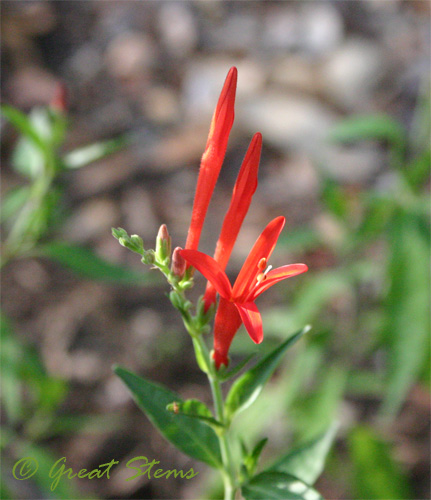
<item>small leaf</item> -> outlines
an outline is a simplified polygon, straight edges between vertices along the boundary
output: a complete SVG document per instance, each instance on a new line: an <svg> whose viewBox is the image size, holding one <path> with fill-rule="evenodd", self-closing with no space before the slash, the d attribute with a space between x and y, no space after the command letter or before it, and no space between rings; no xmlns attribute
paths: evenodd
<svg viewBox="0 0 431 500"><path fill-rule="evenodd" d="M18 342L8 318L1 314L0 329L1 347L0 354L2 378L1 379L1 396L3 407L10 422L15 423L22 417L22 401L20 372L20 363L22 363L23 353L22 347Z"/></svg>
<svg viewBox="0 0 431 500"><path fill-rule="evenodd" d="M399 149L404 149L406 138L406 132L402 125L390 117L385 115L367 115L363 116L357 116L344 120L337 124L331 131L328 138L333 141L342 143L349 142L354 142L362 140L382 140L387 142Z"/></svg>
<svg viewBox="0 0 431 500"><path fill-rule="evenodd" d="M220 468L221 459L218 439L214 431L207 425L199 421L191 422L189 417L182 415L176 415L166 410L167 405L175 401L182 402L178 395L163 387L138 376L121 367L117 367L113 370L120 377L130 390L135 401L162 435L182 452L215 468Z"/></svg>
<svg viewBox="0 0 431 500"><path fill-rule="evenodd" d="M176 401L167 405L166 409L171 412L177 415L183 415L200 420L205 423L211 427L216 428L225 428L224 424L216 420L207 406L202 402L198 400L194 399L190 399L185 401L181 402Z"/></svg>
<svg viewBox="0 0 431 500"><path fill-rule="evenodd" d="M275 470L288 473L299 478L312 486L323 470L325 461L336 433L337 425L332 425L325 433L289 452L277 460L268 470Z"/></svg>
<svg viewBox="0 0 431 500"><path fill-rule="evenodd" d="M70 169L77 169L99 160L119 150L124 147L127 141L126 142L125 136L113 139L99 142L76 149L64 155L62 161L65 168Z"/></svg>
<svg viewBox="0 0 431 500"><path fill-rule="evenodd" d="M243 410L253 403L260 393L263 387L274 371L286 350L290 347L304 334L309 331L310 327L305 327L284 342L265 357L256 365L236 380L229 392L226 401L226 412L229 419L236 413Z"/></svg>
<svg viewBox="0 0 431 500"><path fill-rule="evenodd" d="M356 494L354 498L361 498L373 500L382 499L390 499L397 500L415 498L413 492L411 491L407 480L400 470L399 466L392 460L389 445L380 439L371 428L365 427L359 427L353 430L349 438L349 447L354 466L354 474Z"/></svg>
<svg viewBox="0 0 431 500"><path fill-rule="evenodd" d="M323 497L314 489L299 479L283 472L264 472L252 478L241 490L242 494L246 500L323 500Z"/></svg>
<svg viewBox="0 0 431 500"><path fill-rule="evenodd" d="M20 186L9 191L4 197L2 201L1 209L0 214L0 220L5 221L11 218L17 211L21 209L29 198L30 190L29 186L25 185L24 186Z"/></svg>
<svg viewBox="0 0 431 500"><path fill-rule="evenodd" d="M5 104L0 107L0 110L3 115L21 134L29 139L43 151L44 151L46 146L44 142L40 136L36 131L29 117L17 109L11 106Z"/></svg>
<svg viewBox="0 0 431 500"><path fill-rule="evenodd" d="M88 249L68 243L60 242L52 242L39 247L35 255L47 257L59 263L86 278L108 282L135 285L147 285L159 282L156 275L134 271L107 261L98 256Z"/></svg>
<svg viewBox="0 0 431 500"><path fill-rule="evenodd" d="M263 438L258 442L254 448L251 453L247 454L244 459L244 463L250 476L254 474L261 454L269 438ZM243 452L246 450L244 448Z"/></svg>

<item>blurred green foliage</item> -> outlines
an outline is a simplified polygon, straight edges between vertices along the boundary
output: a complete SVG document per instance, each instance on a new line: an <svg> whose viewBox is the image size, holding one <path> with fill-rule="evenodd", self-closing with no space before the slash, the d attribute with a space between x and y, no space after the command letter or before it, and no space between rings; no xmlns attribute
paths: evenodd
<svg viewBox="0 0 431 500"><path fill-rule="evenodd" d="M24 184L7 192L2 201L1 218L4 237L2 248L1 268L14 260L30 257L48 258L61 264L84 278L119 284L129 284L142 285L154 283L152 277L104 260L89 249L52 239L53 232L63 222L64 214L61 209L63 191L60 180L67 170L83 167L116 151L126 145L123 137L97 143L63 154L62 150L68 123L65 109L54 106L35 108L27 115L9 105L1 105L1 113L18 132L19 136L10 159L11 167L23 178ZM77 431L85 427L90 432L106 431L109 421L92 416L60 415L60 408L68 393L68 383L46 372L38 351L14 332L11 321L2 313L1 323L1 399L4 418L1 430L1 446L4 467L1 479L1 498L21 498L22 492L19 482L11 479L10 472L15 461L29 455L38 461L40 471L35 476L25 494L40 498L71 499L80 497L70 481L63 481L54 493L50 490L49 470L56 460L45 444L46 440L56 435Z"/></svg>
<svg viewBox="0 0 431 500"><path fill-rule="evenodd" d="M306 227L290 231L279 243L286 252L311 255L322 250L328 261L320 270L312 269L289 295L290 305L271 309L263 316L267 343L270 336L284 338L285 332L307 322L314 325L306 348L301 345L274 385L250 410L240 425L256 436L275 421L284 421L287 429L292 429L296 442L302 443L314 438L330 424L339 412L343 398L361 398L367 405L378 400L377 417L370 426L356 427L353 421L347 433L353 482L346 486L353 498L387 499L392 498L413 498L414 494L403 472L392 456L392 450L385 440L385 431L398 415L412 387L416 384L428 385L430 369L430 326L429 315L430 293L430 258L429 181L430 168L429 123L429 101L420 101L417 115L421 118L410 136L400 123L385 115L354 116L341 122L330 132L328 140L342 147L365 141L379 142L388 152L388 182L386 186L362 187L341 184L321 170L321 197L322 211L333 223L336 235L329 237L313 227ZM233 345L233 353L250 352L250 345L238 336ZM333 481L346 481L337 476ZM271 415L265 416L270 405Z"/></svg>

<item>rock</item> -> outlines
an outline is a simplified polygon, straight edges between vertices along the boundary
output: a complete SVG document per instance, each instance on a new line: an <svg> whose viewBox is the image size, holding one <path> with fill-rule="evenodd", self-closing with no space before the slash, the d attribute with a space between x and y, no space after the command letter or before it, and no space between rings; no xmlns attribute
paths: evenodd
<svg viewBox="0 0 431 500"><path fill-rule="evenodd" d="M313 55L321 56L329 53L335 49L342 41L344 29L342 19L339 12L332 4L324 2L304 2L301 6L299 38L300 47L305 51Z"/></svg>
<svg viewBox="0 0 431 500"><path fill-rule="evenodd" d="M153 209L151 198L146 190L137 186L124 192L121 201L121 208L123 216L122 223L128 230L132 234L138 234L146 240L149 239L152 246L154 244L155 236L159 225Z"/></svg>
<svg viewBox="0 0 431 500"><path fill-rule="evenodd" d="M312 62L298 56L290 55L278 61L274 64L274 68L270 75L269 79L271 83L287 88L289 90L294 90L314 94L318 92L320 88L319 78L317 78L316 67Z"/></svg>
<svg viewBox="0 0 431 500"><path fill-rule="evenodd" d="M382 167L386 159L386 155L378 145L373 143L362 143L351 146L338 146L326 144L321 150L319 156L316 160L319 164L322 170L339 182L346 183L364 183L371 180Z"/></svg>
<svg viewBox="0 0 431 500"><path fill-rule="evenodd" d="M256 13L249 9L249 11L232 12L230 16L225 16L220 24L215 24L209 25L210 30L208 36L212 49L221 50L236 51L249 50L257 47L259 40L259 20Z"/></svg>
<svg viewBox="0 0 431 500"><path fill-rule="evenodd" d="M37 105L46 105L52 100L58 85L58 80L52 75L39 67L27 66L17 70L5 86L5 93L10 101L19 108L29 109Z"/></svg>
<svg viewBox="0 0 431 500"><path fill-rule="evenodd" d="M101 54L99 50L88 42L76 50L66 63L66 70L71 74L70 76L77 79L81 85L91 82L91 80L95 79L103 66Z"/></svg>
<svg viewBox="0 0 431 500"><path fill-rule="evenodd" d="M364 103L368 101L370 94L375 88L385 70L385 66L381 50L374 44L368 40L357 38L351 38L330 56L325 64L323 65L321 77L326 95L335 103L339 106L347 110L358 110L363 109Z"/></svg>
<svg viewBox="0 0 431 500"><path fill-rule="evenodd" d="M298 44L298 37L299 33L297 12L293 9L291 3L284 3L278 2L272 4L271 9L267 9L263 22L262 31L260 35L263 48L273 51L282 50L282 51L294 49Z"/></svg>
<svg viewBox="0 0 431 500"><path fill-rule="evenodd" d="M172 87L164 86L155 86L148 89L143 100L143 108L146 117L155 123L162 124L170 124L178 122L180 117L179 100L178 96Z"/></svg>
<svg viewBox="0 0 431 500"><path fill-rule="evenodd" d="M117 227L119 220L119 212L116 203L112 200L108 198L93 199L81 205L68 220L63 230L68 239L72 239L76 242L84 242L102 235L106 232L110 232L112 227Z"/></svg>
<svg viewBox="0 0 431 500"><path fill-rule="evenodd" d="M292 149L312 152L318 150L329 129L335 122L335 116L333 112L313 98L273 91L269 91L264 94L256 95L242 106L238 113L238 119L250 134L258 131L262 132L264 141L268 141L283 151Z"/></svg>
<svg viewBox="0 0 431 500"><path fill-rule="evenodd" d="M229 70L233 65L237 66L239 75L238 79L237 96L237 103L244 97L254 95L262 87L265 80L265 75L260 65L251 61L238 62L238 60L218 57L214 58L197 59L188 64L183 83L183 104L187 117L192 120L202 122L207 122L209 127L211 117L217 103L224 81Z"/></svg>
<svg viewBox="0 0 431 500"><path fill-rule="evenodd" d="M195 47L198 41L197 25L191 10L190 4L183 2L170 2L161 4L158 14L158 25L162 40L168 50L173 56L182 57L190 53Z"/></svg>
<svg viewBox="0 0 431 500"><path fill-rule="evenodd" d="M152 41L146 36L140 33L134 32L127 32L118 36L111 41L106 51L105 57L106 65L108 72L115 77L120 79L133 77L144 74L146 70L155 63L156 55L156 49Z"/></svg>
<svg viewBox="0 0 431 500"><path fill-rule="evenodd" d="M316 170L308 157L303 154L297 154L277 166L272 169L272 173L265 178L259 185L258 195L266 206L271 207L285 206L286 202L291 203L298 201L310 200L314 197L318 196L319 185L319 181Z"/></svg>

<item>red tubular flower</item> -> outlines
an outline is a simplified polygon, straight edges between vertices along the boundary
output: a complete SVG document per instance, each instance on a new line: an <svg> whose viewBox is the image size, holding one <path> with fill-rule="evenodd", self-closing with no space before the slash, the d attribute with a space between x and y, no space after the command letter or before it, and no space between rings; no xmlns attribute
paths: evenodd
<svg viewBox="0 0 431 500"><path fill-rule="evenodd" d="M215 248L214 258L223 270L225 269L243 221L249 208L254 193L257 187L257 176L260 158L262 143L262 134L256 133L253 137L243 162L235 184L229 208L225 216L219 238ZM206 311L216 299L216 289L212 283L208 281L207 287L204 298Z"/></svg>
<svg viewBox="0 0 431 500"><path fill-rule="evenodd" d="M222 364L228 365L227 354L233 338L242 322L254 343L260 343L263 339L262 317L255 303L256 298L267 289L279 281L306 272L309 268L304 264L295 264L283 266L273 270L269 268L265 271L268 260L274 249L279 236L286 220L281 216L271 221L258 238L247 258L237 278L233 287L224 271L218 262L209 256L195 250L183 250L181 254L187 262L204 275L212 284L220 296L220 300L216 315L214 327L214 358L217 369Z"/></svg>
<svg viewBox="0 0 431 500"><path fill-rule="evenodd" d="M237 79L237 69L233 66L229 72L226 79L213 116L206 146L201 162L193 207L191 223L189 229L185 249L197 249L204 221L210 200L225 156L229 134L233 124L234 118L234 107Z"/></svg>

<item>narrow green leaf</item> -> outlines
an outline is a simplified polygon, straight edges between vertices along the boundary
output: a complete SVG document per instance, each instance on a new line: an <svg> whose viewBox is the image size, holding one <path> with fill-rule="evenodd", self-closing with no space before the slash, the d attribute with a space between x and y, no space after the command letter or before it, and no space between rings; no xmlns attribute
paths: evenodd
<svg viewBox="0 0 431 500"><path fill-rule="evenodd" d="M114 139L98 142L72 151L63 156L62 162L65 168L70 169L77 169L99 160L123 148L127 142L125 137L120 137Z"/></svg>
<svg viewBox="0 0 431 500"><path fill-rule="evenodd" d="M295 404L291 409L291 415L296 433L301 440L308 441L313 439L317 435L326 431L333 422L345 390L347 378L346 368L335 365L331 366L321 367L324 373L320 373L319 383L315 386L313 391L309 391L304 394L300 394Z"/></svg>
<svg viewBox="0 0 431 500"><path fill-rule="evenodd" d="M218 375L219 381L224 382L231 379L232 378L237 374L256 356L256 353L252 353L249 355L241 361L234 367L230 370L225 372L219 370ZM224 365L221 366L224 367Z"/></svg>
<svg viewBox="0 0 431 500"><path fill-rule="evenodd" d="M8 318L1 314L0 328L1 350L0 348L1 370L1 398L5 412L9 420L13 423L17 422L22 415L21 386L19 367L23 355L21 346L18 342Z"/></svg>
<svg viewBox="0 0 431 500"><path fill-rule="evenodd" d="M325 433L310 441L294 449L278 459L268 470L275 470L288 473L298 478L311 485L315 482L322 472L326 458L331 446L337 430L337 425L333 424Z"/></svg>
<svg viewBox="0 0 431 500"><path fill-rule="evenodd" d="M160 282L154 274L138 272L115 264L107 261L98 256L88 249L68 243L60 242L51 242L37 248L36 255L46 257L51 259L79 274L86 278L107 282L134 285L148 285Z"/></svg>
<svg viewBox="0 0 431 500"><path fill-rule="evenodd" d="M393 417L399 409L403 402L408 391L419 375L425 362L430 331L429 304L430 299L429 240L422 232L420 219L409 214L399 211L393 219L390 231L390 242L391 256L388 267L388 277L390 284L386 307L386 315L385 336L389 350L389 366L386 392L381 412L386 417Z"/></svg>
<svg viewBox="0 0 431 500"><path fill-rule="evenodd" d="M17 211L21 209L24 205L28 199L30 191L29 185L23 185L25 186L20 186L9 191L3 198L1 206L0 217L0 221L5 221L9 219L15 215Z"/></svg>
<svg viewBox="0 0 431 500"><path fill-rule="evenodd" d="M364 140L382 140L387 142L399 149L404 149L406 138L406 132L402 125L390 117L385 115L377 115L356 116L342 121L335 126L330 132L329 139L333 141L343 143Z"/></svg>
<svg viewBox="0 0 431 500"><path fill-rule="evenodd" d="M209 408L202 402L198 400L194 399L190 399L182 402L176 401L167 405L166 409L174 414L178 414L183 415L200 420L205 423L211 427L215 428L224 428L225 426L214 418Z"/></svg>
<svg viewBox="0 0 431 500"><path fill-rule="evenodd" d="M349 438L349 447L354 467L354 472L355 498L362 498L371 500L384 499L397 500L415 498L413 492L411 491L407 480L401 472L399 466L392 460L389 445L380 439L371 428L365 427L359 427L353 430Z"/></svg>
<svg viewBox="0 0 431 500"><path fill-rule="evenodd" d="M13 168L22 175L29 178L34 179L42 176L46 161L46 157L44 151L30 139L24 136L22 136L17 142L16 146L12 154L11 160Z"/></svg>
<svg viewBox="0 0 431 500"><path fill-rule="evenodd" d="M313 488L294 476L281 472L264 472L252 478L241 490L242 494L246 500L323 500L323 497Z"/></svg>
<svg viewBox="0 0 431 500"><path fill-rule="evenodd" d="M218 440L214 431L207 425L199 421L191 422L189 417L182 415L176 415L166 410L167 405L175 401L182 402L178 395L163 387L138 376L121 367L115 367L114 371L123 381L130 390L135 401L162 435L182 452L213 467L220 468L221 458Z"/></svg>
<svg viewBox="0 0 431 500"><path fill-rule="evenodd" d="M243 410L253 403L260 393L263 387L274 371L286 350L290 347L304 334L309 331L310 327L305 327L284 342L265 357L256 365L236 380L229 392L226 401L226 412L229 419L236 413Z"/></svg>
<svg viewBox="0 0 431 500"><path fill-rule="evenodd" d="M43 151L45 150L45 144L41 137L36 131L29 117L17 109L8 105L4 104L0 106L0 111L11 124L22 134L29 139Z"/></svg>
<svg viewBox="0 0 431 500"><path fill-rule="evenodd" d="M343 187L333 180L329 178L324 178L322 184L322 199L326 207L330 210L332 214L341 219L345 220L348 214L349 208L349 200Z"/></svg>
<svg viewBox="0 0 431 500"><path fill-rule="evenodd" d="M254 448L251 453L247 454L244 459L244 463L250 476L252 476L254 473L258 464L259 459L262 452L269 438L263 438L258 442ZM243 454L246 450L244 447Z"/></svg>

